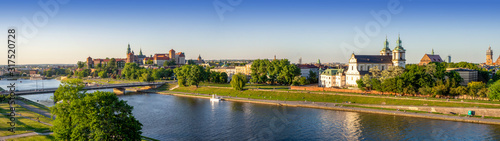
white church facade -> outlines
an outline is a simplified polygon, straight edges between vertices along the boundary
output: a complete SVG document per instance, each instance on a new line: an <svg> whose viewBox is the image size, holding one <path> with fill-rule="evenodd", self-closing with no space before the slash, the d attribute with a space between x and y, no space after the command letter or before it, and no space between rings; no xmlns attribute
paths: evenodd
<svg viewBox="0 0 500 141"><path fill-rule="evenodd" d="M400 39L399 34L396 47L391 51L389 47L389 43L386 37L386 40L384 44L384 48L380 51L380 55L358 55L352 54L349 60L349 66L345 74L345 81L347 86L357 86L356 81L362 78L365 74L369 74L370 68L377 67L382 71L388 69L388 67L393 66L405 67L406 63L405 54L405 50L402 45L402 41Z"/></svg>

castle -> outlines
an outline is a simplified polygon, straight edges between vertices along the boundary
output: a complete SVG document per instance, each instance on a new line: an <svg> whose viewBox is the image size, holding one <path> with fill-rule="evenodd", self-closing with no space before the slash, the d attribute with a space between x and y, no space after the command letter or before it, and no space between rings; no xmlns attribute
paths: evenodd
<svg viewBox="0 0 500 141"><path fill-rule="evenodd" d="M140 65L144 65L145 64L150 60L152 60L154 65L163 66L163 63L167 61L173 61L177 65L184 65L185 63L185 53L181 52L176 53L175 50L171 49L168 53L151 55L150 57L146 57L142 52L142 49L140 49L139 55L135 55L134 51L131 50L130 45L129 43L128 45L127 51L126 56L126 58L115 58L117 66L117 67L121 68L124 67L125 63L136 63ZM112 59L93 59L89 56L86 61L87 65L89 68L93 68L98 64L106 64Z"/></svg>

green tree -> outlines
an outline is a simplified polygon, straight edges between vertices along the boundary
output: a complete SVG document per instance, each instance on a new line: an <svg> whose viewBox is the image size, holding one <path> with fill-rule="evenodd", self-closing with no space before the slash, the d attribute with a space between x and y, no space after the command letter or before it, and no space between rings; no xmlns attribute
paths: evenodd
<svg viewBox="0 0 500 141"><path fill-rule="evenodd" d="M140 80L142 82L150 82L154 81L154 79L151 75L150 73L142 73L142 77L141 75Z"/></svg>
<svg viewBox="0 0 500 141"><path fill-rule="evenodd" d="M220 81L217 83L227 83L229 76L228 77L227 73L224 72L220 73L219 78L218 80Z"/></svg>
<svg viewBox="0 0 500 141"><path fill-rule="evenodd" d="M86 64L84 62L78 61L77 63L77 67L80 69L84 67L85 67Z"/></svg>
<svg viewBox="0 0 500 141"><path fill-rule="evenodd" d="M236 90L240 90L239 91L243 90L244 87L247 82L247 77L244 75L240 73L237 74L232 76L232 79L230 83L232 87Z"/></svg>
<svg viewBox="0 0 500 141"><path fill-rule="evenodd" d="M361 79L363 83L366 88L366 89L371 90L372 88L371 82L370 84L371 79L370 75L366 74L365 74L362 79Z"/></svg>
<svg viewBox="0 0 500 141"><path fill-rule="evenodd" d="M187 83L191 85L196 85L194 86L198 87L200 82L203 81L204 69L204 68L198 65L193 65L192 64L191 69L187 78Z"/></svg>
<svg viewBox="0 0 500 141"><path fill-rule="evenodd" d="M108 63L107 67L111 69L116 69L117 67L116 63L116 59L115 58L111 58L109 62Z"/></svg>
<svg viewBox="0 0 500 141"><path fill-rule="evenodd" d="M267 82L268 78L267 73L268 75L268 71L267 67L268 67L270 63L269 60L265 59L264 60L258 59L256 61L255 59L251 66L251 71L252 71L251 75L252 79L251 78L250 82L255 83L263 83Z"/></svg>
<svg viewBox="0 0 500 141"><path fill-rule="evenodd" d="M54 106L50 107L51 113L57 117L54 121L51 129L54 133L55 138L58 140L140 140L142 124L132 116L132 106L127 105L125 101L119 99L114 93L108 92L104 92L86 93L83 89L83 85L82 81L77 79L77 80L64 81L55 92L53 98L57 102Z"/></svg>
<svg viewBox="0 0 500 141"><path fill-rule="evenodd" d="M190 65L185 65L181 67L179 67L174 69L175 77L177 78L179 86L188 86L187 83L187 78L189 74L191 67Z"/></svg>
<svg viewBox="0 0 500 141"><path fill-rule="evenodd" d="M307 78L307 79L309 82L310 83L318 83L318 77L317 73L315 73L311 70L309 70L309 74Z"/></svg>
<svg viewBox="0 0 500 141"><path fill-rule="evenodd" d="M380 80L376 79L377 78L372 78L370 82L370 83L372 87L373 90L374 88L374 90L383 92L382 86Z"/></svg>
<svg viewBox="0 0 500 141"><path fill-rule="evenodd" d="M107 77L107 72L105 71L100 71L102 72L98 72L100 73L98 74L100 78L107 78L108 76Z"/></svg>
<svg viewBox="0 0 500 141"><path fill-rule="evenodd" d="M492 100L500 100L500 81L498 81L494 82L488 89L489 89L488 97Z"/></svg>
<svg viewBox="0 0 500 141"><path fill-rule="evenodd" d="M362 79L358 79L356 82L359 89L362 90L366 90L366 89L365 86L366 88L365 84L364 84Z"/></svg>
<svg viewBox="0 0 500 141"><path fill-rule="evenodd" d="M473 97L477 97L481 95L480 90L486 87L486 85L482 82L477 81L473 81L468 83L469 95ZM485 92L483 91L485 90L481 91L481 92Z"/></svg>
<svg viewBox="0 0 500 141"><path fill-rule="evenodd" d="M468 92L468 91L467 87L463 86L459 86L455 88L450 88L450 94L454 96L462 95L466 95Z"/></svg>
<svg viewBox="0 0 500 141"><path fill-rule="evenodd" d="M176 64L174 60L169 60L171 61L165 61L163 64L163 66L175 66Z"/></svg>
<svg viewBox="0 0 500 141"><path fill-rule="evenodd" d="M220 72L214 72L216 71L212 72L211 72L209 80L209 82L215 83L219 83L220 82L219 78L220 80Z"/></svg>

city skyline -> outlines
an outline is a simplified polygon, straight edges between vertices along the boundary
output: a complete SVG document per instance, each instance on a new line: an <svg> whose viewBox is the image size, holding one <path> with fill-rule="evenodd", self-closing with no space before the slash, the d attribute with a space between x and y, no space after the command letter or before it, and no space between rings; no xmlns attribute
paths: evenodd
<svg viewBox="0 0 500 141"><path fill-rule="evenodd" d="M399 33L407 54L407 63L418 63L424 54L433 51L447 61L447 55L452 55L452 62L466 61L476 63L485 63L488 46L492 47L494 60L500 55L500 38L498 26L500 19L494 17L500 10L496 9L500 3L495 1L456 1L452 3L446 0L436 1L425 0L375 1L362 0L350 1L309 1L245 0L228 2L224 0L196 1L178 1L121 1L118 6L115 1L55 1L7 1L0 8L3 13L8 13L0 24L5 30L13 26L19 30L18 36L22 37L18 44L17 64L75 64L90 56L94 58L125 58L127 43L136 53L141 49L146 56L158 53L166 53L171 49L178 49L186 53L186 59L196 59L200 54L205 60L224 59L250 59L281 58L286 58L295 63L301 58L304 63L321 61L346 63L351 53L378 55L387 36L390 48L394 49ZM365 34L367 41L357 40ZM0 52L7 55L6 48ZM2 39L1 43L5 45L7 41ZM390 19L384 16L389 12ZM5 39L7 34L0 35ZM5 61L0 65L6 65Z"/></svg>

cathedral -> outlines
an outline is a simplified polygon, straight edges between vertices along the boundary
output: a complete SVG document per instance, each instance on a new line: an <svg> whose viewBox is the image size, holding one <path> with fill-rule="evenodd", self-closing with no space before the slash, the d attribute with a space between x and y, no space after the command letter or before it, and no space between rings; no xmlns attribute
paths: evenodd
<svg viewBox="0 0 500 141"><path fill-rule="evenodd" d="M370 74L369 73L370 68L377 67L382 71L388 69L388 67L393 66L405 67L406 63L405 54L405 50L402 45L402 42L398 34L398 39L396 43L396 47L391 51L388 40L385 41L383 49L380 51L380 55L358 55L352 54L349 60L349 66L345 74L346 80L346 85L351 86L357 86L356 81L360 79L366 74Z"/></svg>

